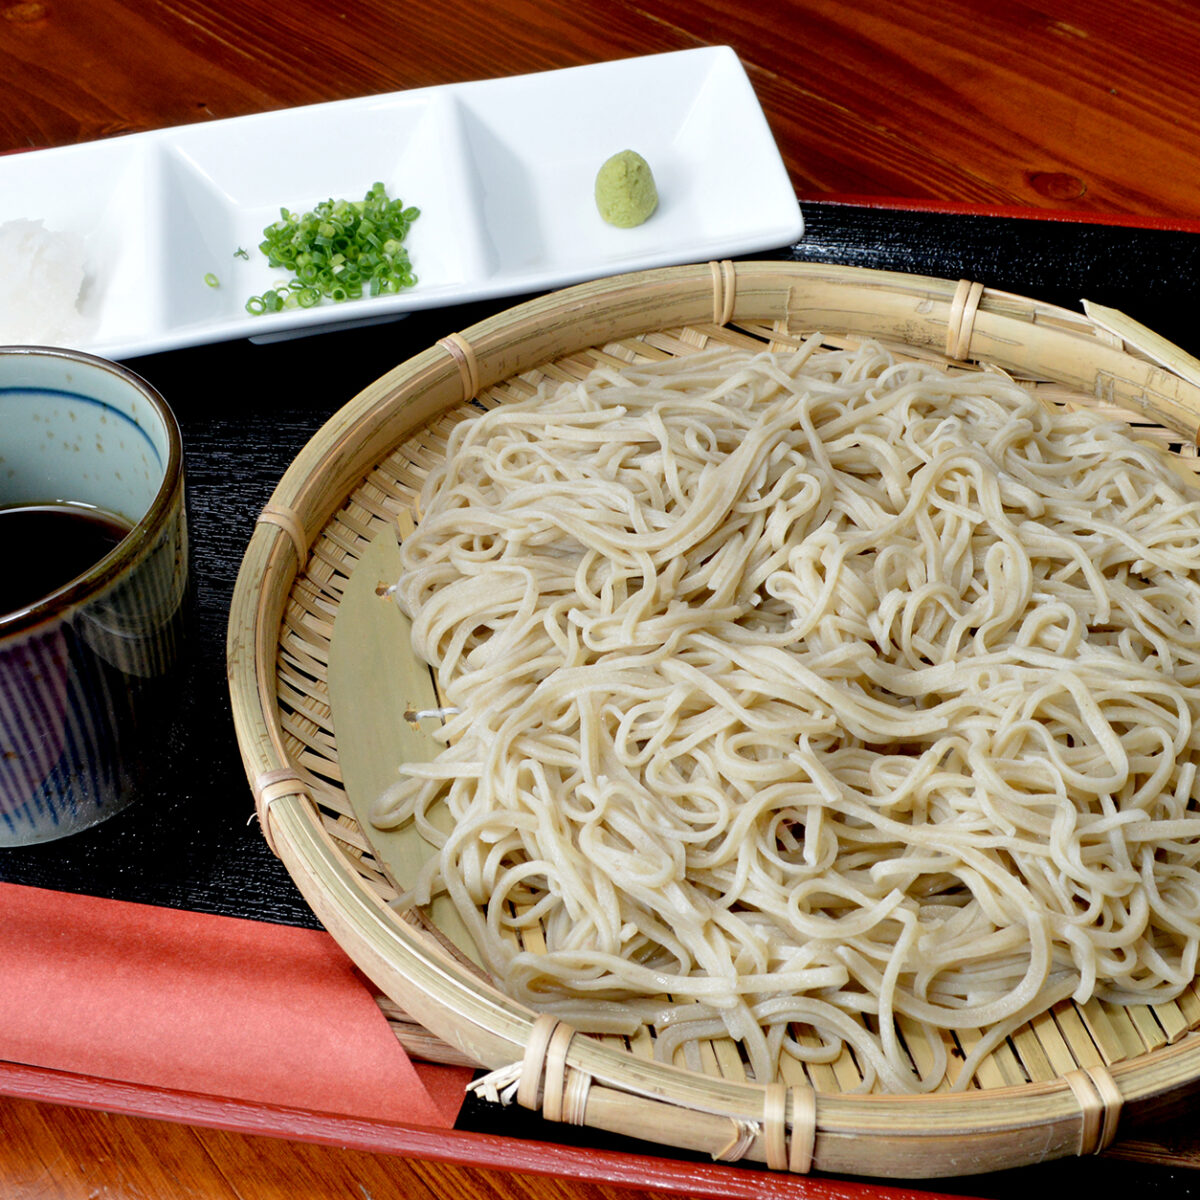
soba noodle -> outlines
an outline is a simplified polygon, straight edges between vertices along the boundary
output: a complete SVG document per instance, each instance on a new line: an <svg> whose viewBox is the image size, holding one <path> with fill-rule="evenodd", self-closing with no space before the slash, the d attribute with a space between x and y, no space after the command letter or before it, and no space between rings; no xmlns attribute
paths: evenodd
<svg viewBox="0 0 1200 1200"><path fill-rule="evenodd" d="M651 1023L659 1053L695 1062L697 1038L736 1038L754 1079L775 1079L783 1059L828 1063L850 1046L867 1089L930 1091L948 1075L947 1029L975 1049L948 1073L963 1087L982 1058L1023 1022L1067 997L1153 1004L1175 996L1195 978L1200 937L1200 817L1195 800L1200 744L1200 500L1130 430L1085 412L1053 411L1006 377L896 361L879 345L829 352L814 338L793 354L705 352L659 364L606 370L457 424L445 460L430 473L395 593L452 715L441 732L447 747L429 762L408 762L374 814L383 828L413 820L438 848L404 900L417 906L448 892L494 977L512 997L587 1030L629 1033Z"/></svg>

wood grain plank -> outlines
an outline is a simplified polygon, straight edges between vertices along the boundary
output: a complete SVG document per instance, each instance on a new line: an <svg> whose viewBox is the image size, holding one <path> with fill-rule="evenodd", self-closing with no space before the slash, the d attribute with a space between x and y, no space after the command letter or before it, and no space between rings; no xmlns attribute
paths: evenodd
<svg viewBox="0 0 1200 1200"><path fill-rule="evenodd" d="M716 43L732 44L746 64L800 195L859 194L1161 216L1200 214L1200 84L1191 62L1198 13L1183 0L1156 5L1065 0L1052 7L973 0L903 0L845 5L828 0L770 0L757 6L754 18L727 0L578 0L516 0L503 6L462 6L454 0L429 0L415 21L410 9L381 0L330 9L316 0L206 4L198 0L23 1L0 9L0 45L7 76L0 88L0 149L61 144L119 133L386 91L540 70Z"/></svg>
<svg viewBox="0 0 1200 1200"><path fill-rule="evenodd" d="M997 5L976 0L902 0L888 5L776 0L759 8L770 38L749 29L737 8L719 0L666 0L653 6L658 17L716 41L730 41L748 62L777 136L789 148L789 167L801 193L862 192L1109 212L1197 211L1193 164L1200 137L1193 73L1179 70L1195 8L1179 2L1156 7L1152 20L1120 2Z"/></svg>
<svg viewBox="0 0 1200 1200"><path fill-rule="evenodd" d="M0 1146L0 1194L7 1200L121 1200L127 1197L171 1197L175 1200L241 1200L205 1148L197 1132L187 1126L142 1120L90 1110L62 1108L30 1101L0 1098Z"/></svg>

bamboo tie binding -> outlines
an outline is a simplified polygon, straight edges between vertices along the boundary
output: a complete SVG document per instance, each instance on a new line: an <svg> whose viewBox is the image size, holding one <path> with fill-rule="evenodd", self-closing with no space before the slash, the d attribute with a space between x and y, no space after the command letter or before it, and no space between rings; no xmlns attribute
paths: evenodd
<svg viewBox="0 0 1200 1200"><path fill-rule="evenodd" d="M1098 1154L1111 1144L1115 1136L1123 1104L1123 1096L1107 1067L1102 1065L1078 1069L1066 1075L1065 1079L1075 1096L1081 1111L1079 1137L1078 1156Z"/></svg>
<svg viewBox="0 0 1200 1200"><path fill-rule="evenodd" d="M301 519L292 509L273 503L267 504L260 513L258 519L259 523L273 525L283 530L289 537L295 550L299 565L303 566L307 558L308 552L307 536Z"/></svg>
<svg viewBox="0 0 1200 1200"><path fill-rule="evenodd" d="M963 279L959 283L952 301L947 323L946 338L946 357L962 362L968 357L975 318L984 289L983 284Z"/></svg>
<svg viewBox="0 0 1200 1200"><path fill-rule="evenodd" d="M765 1087L763 1129L767 1166L774 1170L786 1170L796 1174L806 1174L811 1170L815 1148L816 1120L815 1092L811 1087L795 1086L789 1089L782 1083L775 1083ZM787 1107L789 1096L791 1103L790 1138Z"/></svg>
<svg viewBox="0 0 1200 1200"><path fill-rule="evenodd" d="M282 768L261 773L254 781L252 789L260 828L269 848L276 856L280 857L272 832L269 818L271 805L278 800L288 796L298 796L310 798L308 790L295 768Z"/></svg>
<svg viewBox="0 0 1200 1200"><path fill-rule="evenodd" d="M763 1116L761 1122L735 1122L735 1130L731 1141L712 1156L720 1161L735 1162L744 1157L761 1133L765 1160L769 1169L807 1175L812 1168L815 1147L816 1125L815 1093L811 1087L795 1086L789 1089L784 1083L776 1082L764 1087ZM790 1139L789 1134L788 1108L789 1098L791 1102Z"/></svg>
<svg viewBox="0 0 1200 1200"><path fill-rule="evenodd" d="M472 399L480 390L480 379L476 355L469 342L459 334L454 332L440 339L437 344L447 351L455 362L458 368L462 385L464 402Z"/></svg>
<svg viewBox="0 0 1200 1200"><path fill-rule="evenodd" d="M490 1101L507 1105L514 1101L523 1107L540 1112L547 1120L584 1126L591 1076L567 1063L568 1050L577 1031L551 1014L540 1014L534 1021L522 1060L494 1070L471 1084L470 1091ZM815 1094L812 1089L775 1083L765 1087L762 1122L734 1121L731 1140L712 1155L715 1160L734 1162L744 1157L761 1136L768 1168L805 1175L812 1169L816 1130Z"/></svg>
<svg viewBox="0 0 1200 1200"><path fill-rule="evenodd" d="M522 1060L494 1070L469 1085L469 1090L491 1102L507 1105L514 1101L535 1112L541 1106L543 1116L548 1120L576 1125L585 1125L587 1100L591 1082L591 1075L567 1065L567 1053L576 1030L549 1014L541 1014L534 1021Z"/></svg>
<svg viewBox="0 0 1200 1200"><path fill-rule="evenodd" d="M713 322L719 326L727 325L732 318L736 299L736 270L731 260L709 262L713 283Z"/></svg>

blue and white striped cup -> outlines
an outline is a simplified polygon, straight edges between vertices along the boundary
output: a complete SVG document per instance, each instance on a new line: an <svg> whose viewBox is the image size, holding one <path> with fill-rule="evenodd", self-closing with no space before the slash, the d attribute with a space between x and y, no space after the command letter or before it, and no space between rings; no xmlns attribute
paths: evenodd
<svg viewBox="0 0 1200 1200"><path fill-rule="evenodd" d="M187 606L188 556L182 447L179 425L164 400L144 380L115 363L67 349L0 346L0 509L65 501L92 506L123 518L132 531L98 562L46 595L0 615L0 848L48 841L92 826L126 807L142 791L167 732L178 698L177 670ZM6 560L0 544L0 572L22 570L21 563Z"/></svg>

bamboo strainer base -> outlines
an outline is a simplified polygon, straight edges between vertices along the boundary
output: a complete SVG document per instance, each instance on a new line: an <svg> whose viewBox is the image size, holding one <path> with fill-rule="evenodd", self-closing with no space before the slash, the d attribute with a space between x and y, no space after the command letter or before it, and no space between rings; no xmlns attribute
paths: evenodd
<svg viewBox="0 0 1200 1200"><path fill-rule="evenodd" d="M854 1095L861 1076L849 1051L831 1065L794 1066L783 1082L764 1087L747 1078L735 1045L714 1041L696 1064L655 1062L652 1040L584 1037L507 999L437 928L388 908L398 891L348 798L328 688L332 631L355 568L380 538L411 522L414 498L450 427L476 404L493 405L529 395L541 379L579 378L598 362L679 356L719 342L782 349L819 330L834 347L872 336L901 354L970 369L1001 369L1028 383L1049 403L1099 405L1175 450L1179 469L1194 478L1200 409L1200 364L1117 313L1092 307L1086 317L974 284L832 266L726 262L650 271L574 287L511 309L439 342L367 387L320 430L286 473L261 517L243 562L229 618L228 667L238 740L266 837L327 929L382 991L400 1037L415 1055L488 1067L479 1093L539 1110L549 1118L598 1128L724 1159L746 1158L782 1170L906 1177L970 1174L1101 1150L1123 1122L1165 1114L1200 1086L1200 996L1193 986L1171 1004L1133 1007L1064 1003L1026 1025L988 1056L969 1091L918 1096ZM970 1052L972 1037L960 1033L956 1054Z"/></svg>

